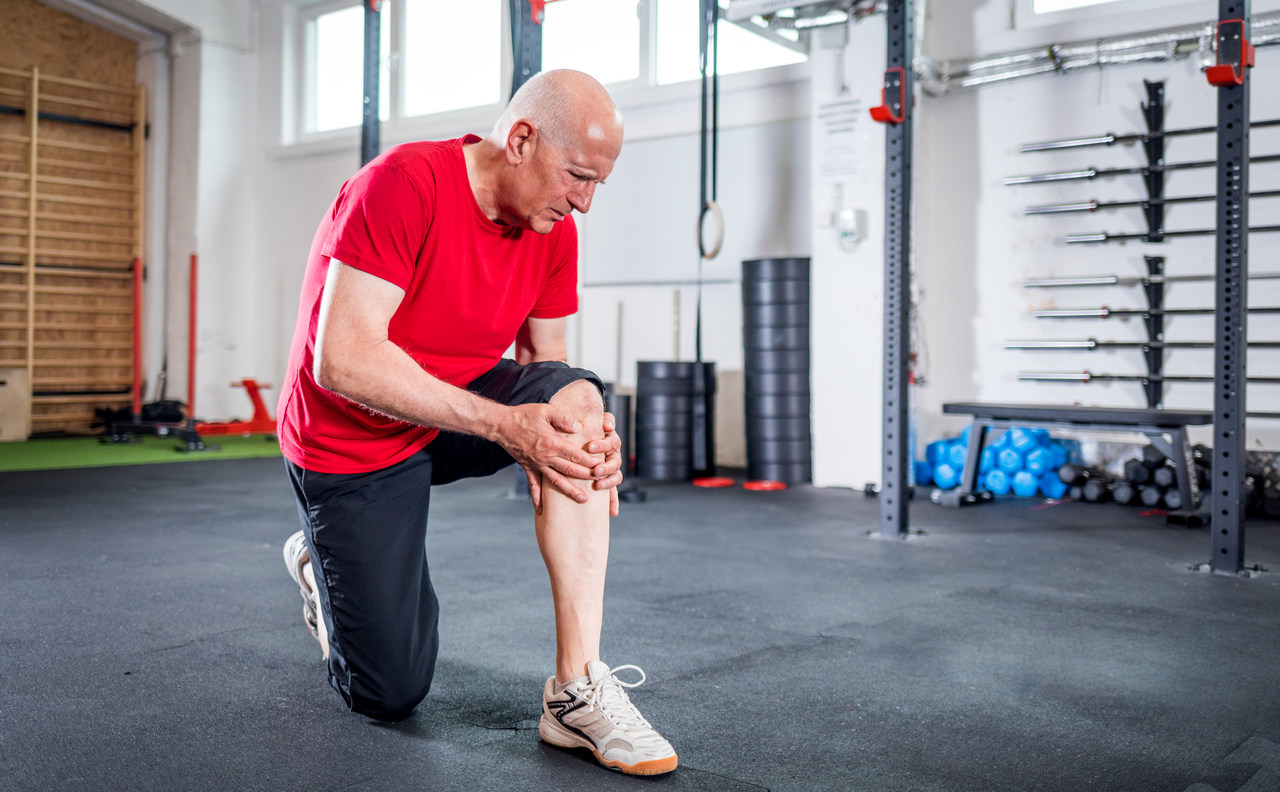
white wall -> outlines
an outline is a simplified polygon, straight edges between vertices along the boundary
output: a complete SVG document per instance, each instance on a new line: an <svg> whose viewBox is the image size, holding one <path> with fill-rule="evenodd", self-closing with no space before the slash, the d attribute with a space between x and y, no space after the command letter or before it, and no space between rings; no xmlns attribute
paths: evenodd
<svg viewBox="0 0 1280 792"><path fill-rule="evenodd" d="M818 486L860 486L880 479L881 460L884 270L884 129L870 119L868 108L878 104L885 59L885 24L879 15L849 27L846 46L830 32L819 38L811 55L811 105L817 118L811 125L813 159L810 168L813 214L809 220L812 243L812 360L813 478ZM818 115L824 106L843 101L854 102L854 130L851 134L832 133ZM841 210L853 210L863 221L863 235L854 248L842 247L832 217ZM853 149L852 167L840 167L839 155L846 146Z"/></svg>

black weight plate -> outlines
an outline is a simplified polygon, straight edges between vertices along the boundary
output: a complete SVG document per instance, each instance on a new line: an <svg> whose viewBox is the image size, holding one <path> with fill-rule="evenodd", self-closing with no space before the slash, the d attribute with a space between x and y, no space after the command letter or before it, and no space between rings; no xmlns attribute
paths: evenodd
<svg viewBox="0 0 1280 792"><path fill-rule="evenodd" d="M678 463L691 464L692 458L692 450L688 445L680 446L665 446L647 447L642 445L637 448L637 464L674 464Z"/></svg>
<svg viewBox="0 0 1280 792"><path fill-rule="evenodd" d="M748 260L742 262L742 274L743 280L763 280L808 279L810 272L810 258L772 258L770 259Z"/></svg>
<svg viewBox="0 0 1280 792"><path fill-rule="evenodd" d="M687 428L678 428L656 429L645 428L636 432L637 450L658 447L683 447L687 449L692 445L692 431Z"/></svg>
<svg viewBox="0 0 1280 792"><path fill-rule="evenodd" d="M641 398L645 396L657 394L689 396L692 390L692 380L677 378L648 378L640 377L637 382L636 395Z"/></svg>
<svg viewBox="0 0 1280 792"><path fill-rule="evenodd" d="M637 375L639 379L692 379L694 362L690 361L637 361Z"/></svg>
<svg viewBox="0 0 1280 792"><path fill-rule="evenodd" d="M689 395L667 394L648 394L636 393L636 408L637 414L658 412L667 413L688 413L692 409L693 397Z"/></svg>
<svg viewBox="0 0 1280 792"><path fill-rule="evenodd" d="M799 462L810 462L812 455L812 443L807 440L772 440L768 441L748 441L747 454L749 460L753 459L768 463Z"/></svg>
<svg viewBox="0 0 1280 792"><path fill-rule="evenodd" d="M808 349L810 344L810 335L808 325L792 327L779 327L761 328L749 331L744 331L744 344L747 349L767 350L782 349Z"/></svg>
<svg viewBox="0 0 1280 792"><path fill-rule="evenodd" d="M756 440L811 439L811 423L808 417L801 418L779 418L748 420L745 426L745 433L748 443Z"/></svg>
<svg viewBox="0 0 1280 792"><path fill-rule="evenodd" d="M811 391L810 377L808 371L796 371L792 372L773 372L747 373L744 379L746 396L751 396L771 394L783 394L808 395Z"/></svg>
<svg viewBox="0 0 1280 792"><path fill-rule="evenodd" d="M779 481L789 484L807 483L812 480L812 465L807 462L770 463L762 462L758 463L748 460L747 475L748 480L758 480Z"/></svg>
<svg viewBox="0 0 1280 792"><path fill-rule="evenodd" d="M769 372L808 372L810 368L810 353L809 349L787 350L758 350L749 348L744 350L745 372L751 374Z"/></svg>
<svg viewBox="0 0 1280 792"><path fill-rule="evenodd" d="M761 303L745 305L743 314L744 326L749 329L768 327L808 326L810 322L810 307L808 302L791 302L789 303Z"/></svg>
<svg viewBox="0 0 1280 792"><path fill-rule="evenodd" d="M635 478L656 481L689 481L692 477L692 463L674 464L651 464L642 466L638 461Z"/></svg>
<svg viewBox="0 0 1280 792"><path fill-rule="evenodd" d="M801 395L772 394L768 395L746 397L745 402L745 412L748 422L754 418L779 417L791 418L808 417L811 406L810 397Z"/></svg>
<svg viewBox="0 0 1280 792"><path fill-rule="evenodd" d="M649 413L637 413L635 423L635 431L638 435L640 432L657 430L688 431L692 425L692 416L690 412L681 413L659 412Z"/></svg>
<svg viewBox="0 0 1280 792"><path fill-rule="evenodd" d="M743 304L809 303L810 298L811 285L808 279L802 280L781 280L752 282L743 280L742 286Z"/></svg>

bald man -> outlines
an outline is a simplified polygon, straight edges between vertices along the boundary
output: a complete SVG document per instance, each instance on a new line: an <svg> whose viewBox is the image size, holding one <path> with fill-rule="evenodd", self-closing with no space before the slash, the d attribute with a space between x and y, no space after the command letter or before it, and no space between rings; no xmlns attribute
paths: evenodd
<svg viewBox="0 0 1280 792"><path fill-rule="evenodd" d="M596 374L566 365L565 318L577 311L577 234L572 215L589 211L596 188L613 170L623 139L621 116L603 86L583 73L561 69L536 75L519 90L488 136L400 145L379 156L345 183L316 232L304 277L298 319L278 408L279 435L303 528L285 543L285 560L304 597L304 618L327 660L329 680L353 712L385 720L406 718L429 691L438 649L437 600L430 580L425 547L430 486L492 473L517 462L528 476L537 541L550 578L556 633L555 673L544 686L541 739L558 746L589 749L603 765L631 774L663 774L677 767L677 754L637 711L624 689L643 682L643 672L631 665L611 668L599 658L610 515L616 516L621 447ZM640 674L639 682L624 681L614 673L627 667ZM502 356L514 344L514 360Z"/></svg>

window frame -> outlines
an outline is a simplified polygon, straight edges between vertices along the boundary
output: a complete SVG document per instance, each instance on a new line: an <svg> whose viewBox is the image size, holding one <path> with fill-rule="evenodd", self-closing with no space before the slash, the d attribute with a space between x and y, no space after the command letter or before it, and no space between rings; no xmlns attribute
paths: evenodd
<svg viewBox="0 0 1280 792"><path fill-rule="evenodd" d="M295 78L293 88L294 108L291 138L295 141L321 140L345 133L356 126L319 131L314 129L317 115L317 76L312 67L312 56L316 48L314 22L321 16L354 7L363 7L363 0L305 0L294 4L293 15L288 23L292 26ZM393 62L391 72L391 112L388 120L395 117L395 71ZM390 18L394 26L400 15L393 13ZM390 32L394 43L395 29Z"/></svg>
<svg viewBox="0 0 1280 792"><path fill-rule="evenodd" d="M1029 30L1063 26L1079 27L1098 24L1112 19L1122 24L1114 33L1120 35L1152 29L1149 12L1160 11L1168 16L1157 27L1174 27L1208 21L1217 14L1215 9L1206 9L1205 3L1194 0L1115 0L1077 8L1043 12L1035 11L1034 0L1014 0L1014 29L1019 30ZM1124 17L1134 18L1137 24L1131 26Z"/></svg>
<svg viewBox="0 0 1280 792"><path fill-rule="evenodd" d="M271 157L292 157L334 152L359 144L360 125L325 131L307 131L307 125L314 117L315 75L308 66L308 40L310 21L323 14L362 4L362 0L286 0L282 4L284 45L281 78L284 82L280 144L271 149ZM510 43L510 3L500 1L500 101L487 105L415 116L403 116L407 86L403 85L400 55L404 49L405 17L403 0L383 0L392 7L391 52L383 55L389 58L391 108L389 118L381 123L383 148L412 140L452 138L468 132L485 135L505 107L515 60ZM668 84L656 83L656 1L638 0L640 13L639 78L611 83L607 87L628 122L628 140L683 133L689 122L683 112L673 116L670 108L697 100L700 90L698 79ZM791 94L789 88L809 79L809 64L804 62L723 75L720 79L721 102L732 107L736 94L783 91L779 96ZM779 118L792 116L797 111L792 107L763 111L754 100L743 117ZM655 122L665 129L654 129Z"/></svg>

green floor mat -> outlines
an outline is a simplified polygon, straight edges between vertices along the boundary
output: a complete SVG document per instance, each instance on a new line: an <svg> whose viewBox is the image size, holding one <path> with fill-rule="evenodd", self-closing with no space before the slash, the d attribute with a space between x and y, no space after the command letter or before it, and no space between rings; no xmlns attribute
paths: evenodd
<svg viewBox="0 0 1280 792"><path fill-rule="evenodd" d="M219 436L203 438L208 450L192 452L185 451L185 444L172 437L143 436L128 443L107 443L96 437L43 439L14 443L0 443L0 472L119 466L167 462L191 462L207 460L276 457L281 455L278 441L271 435Z"/></svg>

